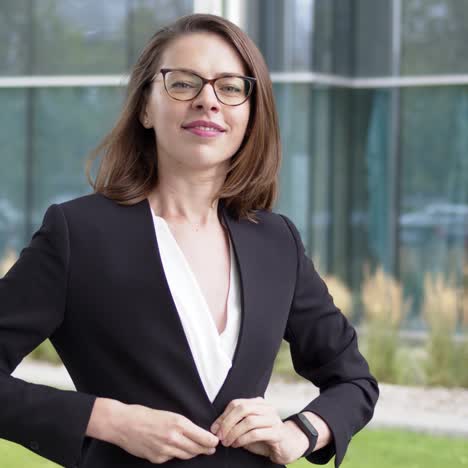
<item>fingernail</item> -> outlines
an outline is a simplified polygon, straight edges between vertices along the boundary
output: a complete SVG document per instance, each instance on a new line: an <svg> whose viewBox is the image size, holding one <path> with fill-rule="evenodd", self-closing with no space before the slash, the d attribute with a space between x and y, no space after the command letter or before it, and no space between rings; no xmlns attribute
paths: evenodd
<svg viewBox="0 0 468 468"><path fill-rule="evenodd" d="M216 433L219 428L219 424L215 423L212 427L212 432L215 433Z"/></svg>

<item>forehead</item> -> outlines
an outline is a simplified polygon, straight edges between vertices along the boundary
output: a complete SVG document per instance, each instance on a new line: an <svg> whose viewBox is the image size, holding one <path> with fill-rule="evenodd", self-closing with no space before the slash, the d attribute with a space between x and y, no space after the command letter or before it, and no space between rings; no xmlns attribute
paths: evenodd
<svg viewBox="0 0 468 468"><path fill-rule="evenodd" d="M199 33L192 33L181 36L170 43L162 55L161 68L185 68L193 70L208 78L214 77L222 73L236 73L245 74L246 72L243 62L237 50L227 40L216 34L203 32Z"/></svg>

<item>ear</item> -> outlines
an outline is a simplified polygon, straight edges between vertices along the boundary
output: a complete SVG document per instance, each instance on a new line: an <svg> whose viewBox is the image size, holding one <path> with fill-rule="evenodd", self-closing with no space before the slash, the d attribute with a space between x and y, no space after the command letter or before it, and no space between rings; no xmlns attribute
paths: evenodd
<svg viewBox="0 0 468 468"><path fill-rule="evenodd" d="M148 98L148 92L146 88L144 88L142 94L142 100L138 118L140 122L143 127L148 129L152 127L149 113L147 108Z"/></svg>
<svg viewBox="0 0 468 468"><path fill-rule="evenodd" d="M147 111L144 106L143 108L139 115L139 120L142 125L147 129L151 128L152 127L150 118Z"/></svg>

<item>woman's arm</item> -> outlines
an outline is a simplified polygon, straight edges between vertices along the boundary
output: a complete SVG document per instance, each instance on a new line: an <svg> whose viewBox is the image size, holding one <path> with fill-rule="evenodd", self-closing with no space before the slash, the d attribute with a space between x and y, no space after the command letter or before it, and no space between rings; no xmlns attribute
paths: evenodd
<svg viewBox="0 0 468 468"><path fill-rule="evenodd" d="M284 337L290 344L291 356L294 368L298 374L310 381L320 389L320 395L300 411L310 412L320 417L329 427L334 441L306 457L310 462L322 464L327 463L334 454L336 468L342 461L352 436L366 425L372 417L379 393L378 385L374 377L370 374L368 364L359 351L356 331L334 303L325 284L316 271L311 259L306 255L298 230L288 217L281 215L289 227L296 243L298 259L295 291Z"/></svg>
<svg viewBox="0 0 468 468"><path fill-rule="evenodd" d="M124 426L125 422L124 416L127 405L117 400L107 398L97 397L88 424L85 435L90 437L111 443L114 443L118 439L119 429Z"/></svg>
<svg viewBox="0 0 468 468"><path fill-rule="evenodd" d="M74 466L78 464L85 436L85 432L96 397L85 393L58 389L43 385L26 382L11 375L22 359L59 328L64 319L70 251L67 222L59 205L51 205L46 212L40 229L35 232L29 245L21 251L19 259L0 281L0 438L15 442L43 457L65 466Z"/></svg>

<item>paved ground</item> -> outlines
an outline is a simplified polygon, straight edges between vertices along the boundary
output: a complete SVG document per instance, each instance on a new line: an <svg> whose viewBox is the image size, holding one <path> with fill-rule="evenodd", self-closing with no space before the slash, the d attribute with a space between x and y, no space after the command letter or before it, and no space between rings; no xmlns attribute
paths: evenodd
<svg viewBox="0 0 468 468"><path fill-rule="evenodd" d="M374 416L368 427L399 427L421 432L468 437L468 389L456 389L409 387L381 384L380 388L381 392ZM264 398L275 406L282 418L301 409L310 401L318 395L318 389L306 381L293 384L276 379L271 381ZM62 388L75 389L66 369L62 366L58 367L43 363L28 360L24 360L14 372L13 376L30 382L44 384Z"/></svg>

